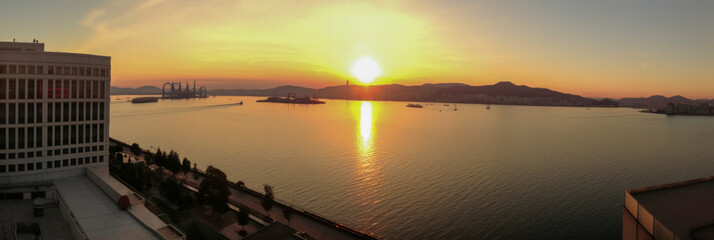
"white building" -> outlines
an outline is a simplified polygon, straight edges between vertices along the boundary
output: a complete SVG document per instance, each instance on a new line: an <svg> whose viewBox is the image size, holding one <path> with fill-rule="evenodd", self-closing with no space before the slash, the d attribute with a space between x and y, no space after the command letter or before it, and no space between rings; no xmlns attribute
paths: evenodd
<svg viewBox="0 0 714 240"><path fill-rule="evenodd" d="M84 54L45 52L43 43L0 42L0 239L35 239L42 236L61 239L185 239L185 235L179 230L163 221L146 208L145 199L111 176L108 172L110 57ZM42 204L45 214L29 213L35 204ZM116 205L122 201L129 204L123 211Z"/></svg>
<svg viewBox="0 0 714 240"><path fill-rule="evenodd" d="M85 54L45 52L43 43L28 43L0 42L0 184L45 181L75 175L84 175L84 168L90 166L107 165L108 157L108 141L110 68L110 57Z"/></svg>

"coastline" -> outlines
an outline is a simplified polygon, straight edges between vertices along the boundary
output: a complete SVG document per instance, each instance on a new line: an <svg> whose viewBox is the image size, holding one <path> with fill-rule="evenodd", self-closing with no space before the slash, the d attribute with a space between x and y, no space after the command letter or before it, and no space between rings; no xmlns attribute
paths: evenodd
<svg viewBox="0 0 714 240"><path fill-rule="evenodd" d="M275 199L275 208L270 211L273 215L269 214L259 207L249 207L252 206L260 206L260 201L265 195L261 193L245 186L239 186L235 183L229 180L224 182L232 193L228 200L228 204L236 208L243 207L251 208L251 213L262 220L269 223L272 221L288 224L292 221L295 226L296 217L301 217L309 221L306 225L314 224L312 228L308 226L312 231L295 228L301 232L308 232L312 236L320 236L320 239L365 239L372 240L377 238L314 213L293 205L285 203L279 199ZM200 188L200 183L206 176L200 169L192 169L184 176L186 181L183 186L191 191ZM131 145L120 140L109 137L110 143L115 144L124 148L131 148ZM288 220L281 218L282 211L287 208L291 209L294 215L292 220ZM315 232L315 228L323 229Z"/></svg>

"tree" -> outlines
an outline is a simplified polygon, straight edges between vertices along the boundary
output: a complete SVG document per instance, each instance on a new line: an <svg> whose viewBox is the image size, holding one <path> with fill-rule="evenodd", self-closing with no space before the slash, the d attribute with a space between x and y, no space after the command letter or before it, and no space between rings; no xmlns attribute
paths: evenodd
<svg viewBox="0 0 714 240"><path fill-rule="evenodd" d="M142 150L137 143L133 143L130 149L133 154L137 156L139 156L142 152Z"/></svg>
<svg viewBox="0 0 714 240"><path fill-rule="evenodd" d="M265 210L268 214L268 217L270 217L270 212L269 212L272 207L274 203L274 195L272 186L265 184L264 187L265 194L263 199L262 201L262 205Z"/></svg>
<svg viewBox="0 0 714 240"><path fill-rule="evenodd" d="M288 226L290 223L290 219L293 212L293 210L292 206L286 206L283 211L283 216L284 216L287 221L288 219Z"/></svg>
<svg viewBox="0 0 714 240"><path fill-rule="evenodd" d="M241 180L237 182L236 183L237 187L240 189L246 189L245 183Z"/></svg>
<svg viewBox="0 0 714 240"><path fill-rule="evenodd" d="M250 212L248 208L240 208L238 213L238 222L242 227L243 228L239 231L239 235L242 236L246 236L247 234L247 232L245 230L245 225L249 224L250 218L249 216Z"/></svg>
<svg viewBox="0 0 714 240"><path fill-rule="evenodd" d="M182 187L180 183L179 183L175 180L171 178L167 178L166 180L159 185L161 195L168 199L172 201L177 202L181 196L181 191Z"/></svg>
<svg viewBox="0 0 714 240"><path fill-rule="evenodd" d="M182 169L181 169L185 175L189 170L190 172L191 167L191 163L188 159L184 157L182 164Z"/></svg>
<svg viewBox="0 0 714 240"><path fill-rule="evenodd" d="M226 174L219 169L209 165L206 170L206 176L200 184L199 197L203 199L196 199L200 202L211 204L212 208L212 216L217 210L219 213L223 213L228 210L227 202L230 193L226 184Z"/></svg>
<svg viewBox="0 0 714 240"><path fill-rule="evenodd" d="M181 164L180 159L178 153L177 153L172 150L169 154L168 157L166 164L167 169L168 169L175 174L182 169L181 168Z"/></svg>

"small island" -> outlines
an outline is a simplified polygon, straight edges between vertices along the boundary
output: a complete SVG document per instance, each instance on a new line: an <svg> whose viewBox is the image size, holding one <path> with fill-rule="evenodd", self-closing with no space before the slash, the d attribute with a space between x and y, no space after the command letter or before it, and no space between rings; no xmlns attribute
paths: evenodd
<svg viewBox="0 0 714 240"><path fill-rule="evenodd" d="M273 96L263 100L258 100L255 102L267 102L282 103L303 104L325 104L325 102L324 101L320 101L309 97L301 97L297 98L293 97L277 97Z"/></svg>

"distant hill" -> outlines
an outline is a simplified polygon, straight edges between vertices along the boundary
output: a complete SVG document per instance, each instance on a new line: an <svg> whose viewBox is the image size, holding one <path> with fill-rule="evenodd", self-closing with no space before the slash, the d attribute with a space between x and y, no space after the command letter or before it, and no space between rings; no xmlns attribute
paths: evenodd
<svg viewBox="0 0 714 240"><path fill-rule="evenodd" d="M618 103L609 99L596 100L576 95L563 93L543 88L533 88L522 85L516 85L510 82L500 82L493 85L477 86L472 86L460 83L450 83L424 84L420 86L408 86L397 84L368 86L354 85L344 85L327 87L319 89L306 88L289 85L274 88L259 90L255 89L251 90L235 89L228 90L224 89L209 91L209 94L216 95L272 96L285 96L289 93L293 93L297 96L316 96L321 98L342 99L367 100L408 101L441 102L466 103L509 104L520 105L572 106L617 106Z"/></svg>
<svg viewBox="0 0 714 240"><path fill-rule="evenodd" d="M678 96L667 97L659 95L656 95L645 98L623 98L618 100L621 106L637 108L663 108L670 102L678 104L679 103L683 103L693 105L699 105L705 103L714 104L714 99L711 100L703 99L694 100L677 95Z"/></svg>
<svg viewBox="0 0 714 240"><path fill-rule="evenodd" d="M113 87L114 86L110 87L110 95L160 95L162 90L160 88L152 86L145 86L134 89L135 88L125 88Z"/></svg>

